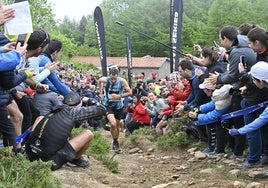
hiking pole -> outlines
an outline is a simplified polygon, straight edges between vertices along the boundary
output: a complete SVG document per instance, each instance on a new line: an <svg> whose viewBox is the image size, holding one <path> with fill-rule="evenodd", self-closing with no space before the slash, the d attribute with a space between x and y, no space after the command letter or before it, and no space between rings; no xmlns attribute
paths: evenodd
<svg viewBox="0 0 268 188"><path fill-rule="evenodd" d="M161 44L166 47L184 56L185 56L187 55L182 52L175 49L170 46L163 43L155 39L150 36L148 36L148 35L137 30L125 25L125 24L122 23L118 21L116 21L114 22L122 27L124 27L128 29L138 33L156 42Z"/></svg>

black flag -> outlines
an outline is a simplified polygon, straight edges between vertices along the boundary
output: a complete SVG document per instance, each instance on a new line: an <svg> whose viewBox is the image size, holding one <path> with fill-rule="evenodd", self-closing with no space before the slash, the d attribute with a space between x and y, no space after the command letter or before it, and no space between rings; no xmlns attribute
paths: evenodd
<svg viewBox="0 0 268 188"><path fill-rule="evenodd" d="M129 85L131 88L132 84L132 50L131 41L129 35L126 34L126 43L127 53L127 57L128 73L128 79Z"/></svg>
<svg viewBox="0 0 268 188"><path fill-rule="evenodd" d="M182 20L183 10L183 1L181 0L171 0L170 7L170 17L171 15L170 24L170 31L171 45L172 49L177 49L175 50L180 51L181 41ZM175 68L177 72L179 59L180 58L180 54L175 52L174 50L171 50L170 57L170 70L172 74L173 70L174 63L175 61Z"/></svg>
<svg viewBox="0 0 268 188"><path fill-rule="evenodd" d="M100 8L101 7L96 7L94 11L94 22L96 33L98 45L100 58L101 62L102 75L105 76L107 76L107 61L106 52L105 37L104 24L102 12Z"/></svg>

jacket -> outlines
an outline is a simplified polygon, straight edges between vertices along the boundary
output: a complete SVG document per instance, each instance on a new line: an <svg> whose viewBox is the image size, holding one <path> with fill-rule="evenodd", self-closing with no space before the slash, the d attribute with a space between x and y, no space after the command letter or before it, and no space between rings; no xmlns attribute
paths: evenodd
<svg viewBox="0 0 268 188"><path fill-rule="evenodd" d="M187 99L186 98L187 103L184 107L184 110L188 110L192 109L197 106L201 106L200 105L210 101L210 99L199 87L200 82L199 81L198 77L195 74L194 69L192 74L193 76L191 80L189 80L192 88L192 90L190 94Z"/></svg>
<svg viewBox="0 0 268 188"><path fill-rule="evenodd" d="M73 108L66 105L63 105L46 116L40 121L30 135L27 141L26 146L26 151L31 150L30 145L36 143L36 139L40 143L35 147L40 147L41 153L40 157L50 157L53 155L66 144L70 136L71 132L75 125L75 122L79 122L83 120L90 119L95 117L99 117L105 115L106 111L105 107L101 105L97 105L86 107L77 107Z"/></svg>
<svg viewBox="0 0 268 188"><path fill-rule="evenodd" d="M5 53L0 52L0 71L5 71L14 70L19 63L20 63L21 57L21 56L19 52L15 50L10 51Z"/></svg>
<svg viewBox="0 0 268 188"><path fill-rule="evenodd" d="M133 112L133 116L132 119L136 121L138 121L142 124L150 124L150 119L151 121L149 114L145 109L144 105L140 102L138 102L138 103L135 107Z"/></svg>
<svg viewBox="0 0 268 188"><path fill-rule="evenodd" d="M230 94L229 96L229 91L232 86L230 85L225 85L220 88L221 89L216 89L213 93L211 98L213 100L208 103L201 105L199 109L202 114L200 114L197 116L198 120L198 124L201 125L209 124L220 118L222 115L228 112L231 106L231 100L232 96Z"/></svg>
<svg viewBox="0 0 268 188"><path fill-rule="evenodd" d="M240 56L243 55L245 56L245 60L247 65L249 68L255 64L256 62L256 55L254 52L248 45L247 37L240 35L237 36L237 41L235 41L231 49L227 52L229 55L229 71L223 73L218 76L217 80L217 84L231 84L239 82L239 74L238 65L240 61Z"/></svg>
<svg viewBox="0 0 268 188"><path fill-rule="evenodd" d="M175 88L171 88L170 91L171 94L175 96L177 100L179 100L183 101L187 99L187 98L190 94L192 89L189 81L187 80L183 80L182 83L185 87L184 89Z"/></svg>
<svg viewBox="0 0 268 188"><path fill-rule="evenodd" d="M238 128L238 132L242 135L249 133L258 129L262 127L263 126L267 126L268 120L268 107L266 107L264 111L263 111L259 117L250 123L246 125L239 129Z"/></svg>
<svg viewBox="0 0 268 188"><path fill-rule="evenodd" d="M27 75L23 72L16 74L15 69L15 68L20 62L21 58L20 53L14 50L6 53L0 53L0 101L0 106L3 106L8 104L10 100L10 94L8 90L14 87L19 84L26 79Z"/></svg>
<svg viewBox="0 0 268 188"><path fill-rule="evenodd" d="M65 84L60 81L56 73L57 72L53 72L41 83L49 85L49 89L64 96L70 92L70 90ZM53 62L52 57L44 52L40 55L40 61L39 65L40 67L44 67L47 63L52 62Z"/></svg>

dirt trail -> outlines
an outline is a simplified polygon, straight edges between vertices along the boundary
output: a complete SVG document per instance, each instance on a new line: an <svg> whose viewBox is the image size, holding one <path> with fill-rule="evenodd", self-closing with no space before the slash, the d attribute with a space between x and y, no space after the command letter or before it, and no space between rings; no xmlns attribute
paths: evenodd
<svg viewBox="0 0 268 188"><path fill-rule="evenodd" d="M156 148L155 144L145 139L139 139L138 146L132 146L129 141L124 142L121 146L123 150L122 154L116 154L113 159L119 161L119 173L115 174L111 173L103 164L92 157L90 157L90 168L86 169L65 166L61 169L52 173L62 182L63 187L77 187L82 188L86 187L99 188L106 188L110 187L115 188L148 188L152 187L156 188L165 187L171 188L184 187L194 187L199 188L206 187L234 187L234 181L245 181L248 183L255 180L248 178L246 179L242 172L238 179L236 179L232 176L228 175L230 170L235 169L229 164L222 164L223 159L207 159L199 160L194 158L193 155L185 150L161 151ZM102 131L102 133L106 138L111 140L110 133L106 131ZM259 179L258 181L268 185L266 179ZM114 154L111 150L110 154L111 158Z"/></svg>

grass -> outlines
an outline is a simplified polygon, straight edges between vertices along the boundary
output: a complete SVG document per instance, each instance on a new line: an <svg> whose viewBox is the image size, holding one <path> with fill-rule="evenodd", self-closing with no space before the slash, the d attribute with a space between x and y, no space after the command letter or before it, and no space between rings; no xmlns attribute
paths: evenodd
<svg viewBox="0 0 268 188"><path fill-rule="evenodd" d="M37 161L31 162L27 160L25 156L21 154L15 155L11 150L11 148L0 148L0 187L19 187L23 188L30 187L49 187L54 188L61 187L60 182L52 176L50 168L52 163L48 162Z"/></svg>
<svg viewBox="0 0 268 188"><path fill-rule="evenodd" d="M132 135L130 135L130 140L133 145L137 145L140 137L146 138L152 142L156 142L157 147L162 150L170 149L175 148L185 148L189 146L189 145L194 141L190 139L186 133L186 132L182 131L182 126L186 124L189 124L188 120L189 118L182 116L179 120L171 118L168 122L168 128L167 133L161 136L157 134L154 128L148 127L144 127L140 129L134 131Z"/></svg>

